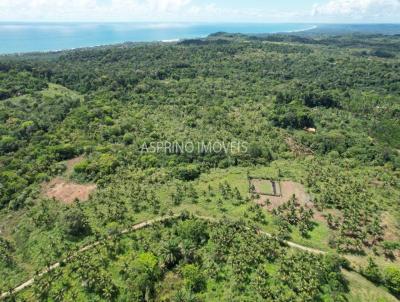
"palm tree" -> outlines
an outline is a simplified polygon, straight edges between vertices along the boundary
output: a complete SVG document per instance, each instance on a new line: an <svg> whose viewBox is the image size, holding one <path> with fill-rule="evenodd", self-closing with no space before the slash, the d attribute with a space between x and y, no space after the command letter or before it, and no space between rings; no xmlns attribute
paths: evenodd
<svg viewBox="0 0 400 302"><path fill-rule="evenodd" d="M180 252L183 258L184 262L189 263L193 262L195 260L196 256L196 247L189 241L185 240L180 243Z"/></svg>
<svg viewBox="0 0 400 302"><path fill-rule="evenodd" d="M166 242L162 247L160 253L160 255L163 261L163 263L167 268L171 268L177 264L182 257L182 256L179 245L176 241L171 239Z"/></svg>

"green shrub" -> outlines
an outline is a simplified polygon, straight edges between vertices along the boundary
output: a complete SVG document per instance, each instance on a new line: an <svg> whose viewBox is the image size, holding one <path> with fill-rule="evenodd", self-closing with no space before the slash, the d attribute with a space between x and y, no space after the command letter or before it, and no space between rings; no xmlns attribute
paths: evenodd
<svg viewBox="0 0 400 302"><path fill-rule="evenodd" d="M18 149L18 143L17 139L11 136L3 136L0 140L0 154L4 153L3 154L15 151Z"/></svg>
<svg viewBox="0 0 400 302"><path fill-rule="evenodd" d="M395 295L399 298L400 298L400 269L392 267L393 268L387 268L385 271L384 275L386 287Z"/></svg>
<svg viewBox="0 0 400 302"><path fill-rule="evenodd" d="M62 228L65 233L71 236L79 237L80 236L84 236L90 233L90 227L86 217L82 210L78 207L74 206L74 207L67 209L63 215L61 221Z"/></svg>
<svg viewBox="0 0 400 302"><path fill-rule="evenodd" d="M181 166L175 169L174 174L175 177L182 180L187 181L191 181L197 179L200 175L201 173L199 165L191 164L186 166Z"/></svg>
<svg viewBox="0 0 400 302"><path fill-rule="evenodd" d="M135 138L133 134L131 133L126 133L125 135L124 133L123 140L124 144L126 145L130 145L134 142L134 138Z"/></svg>
<svg viewBox="0 0 400 302"><path fill-rule="evenodd" d="M181 270L185 283L185 285L188 289L193 291L195 292L199 292L203 290L205 288L206 284L206 280L204 275L199 267L193 264L188 264L184 266L183 266Z"/></svg>
<svg viewBox="0 0 400 302"><path fill-rule="evenodd" d="M60 144L62 145L58 145L51 148L51 150L55 155L57 160L65 160L70 159L76 156L77 154L76 148L73 145L69 144Z"/></svg>
<svg viewBox="0 0 400 302"><path fill-rule="evenodd" d="M378 266L373 260L374 259L370 258L368 260L368 266L364 269L362 270L362 274L368 279L373 282L377 284L383 283L383 277L381 272Z"/></svg>

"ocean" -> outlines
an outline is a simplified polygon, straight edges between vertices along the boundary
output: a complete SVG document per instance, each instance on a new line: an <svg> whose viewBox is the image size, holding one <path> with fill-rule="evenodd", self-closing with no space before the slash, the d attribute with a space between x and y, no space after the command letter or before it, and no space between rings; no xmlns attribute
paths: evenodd
<svg viewBox="0 0 400 302"><path fill-rule="evenodd" d="M212 33L220 32L251 34L304 31L315 27L311 24L287 24L235 23L216 24L206 23L201 24L181 23L21 23L2 22L0 25L0 54L9 54L16 53L52 51L115 44L126 42L174 41L183 39L204 37Z"/></svg>

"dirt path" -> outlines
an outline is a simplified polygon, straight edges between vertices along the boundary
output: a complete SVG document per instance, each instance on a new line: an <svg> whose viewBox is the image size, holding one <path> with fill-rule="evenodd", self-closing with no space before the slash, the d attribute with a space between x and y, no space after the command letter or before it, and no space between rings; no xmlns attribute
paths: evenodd
<svg viewBox="0 0 400 302"><path fill-rule="evenodd" d="M41 277L46 274L54 270L60 266L61 262L68 262L78 255L82 253L92 249L105 240L102 240L83 247L77 251L74 255L67 258L62 261L55 263L36 275L36 276L23 283L12 290L7 292L2 293L0 296L0 300L4 299L25 289L31 286L34 282L36 278ZM152 225L157 224L156 223L178 218L180 215L176 214L176 215L157 218L150 220L145 221L141 223L134 225L130 228L125 229L120 232L120 235L126 234Z"/></svg>
<svg viewBox="0 0 400 302"><path fill-rule="evenodd" d="M2 293L0 296L0 300L10 297L12 294L16 294L29 287L35 282L35 278L40 277L60 267L61 262L68 262L78 255L82 253L92 249L107 239L104 239L83 247L76 252L71 256L67 258L62 261L55 263L42 271L33 278L30 279L10 291ZM134 231L142 229L160 222L177 219L182 215L176 214L171 216L161 217L149 220L136 224L129 228L123 230L119 233L120 235L127 234ZM322 255L327 253L324 251L303 246L290 241L284 241L283 243L288 245L289 247L297 249L311 253ZM220 220L215 218L206 216L191 215L196 218L213 222L219 221ZM259 231L259 233L267 236L272 238L273 236L269 233L263 231Z"/></svg>
<svg viewBox="0 0 400 302"><path fill-rule="evenodd" d="M291 136L286 134L284 138L285 143L286 143L289 148L295 155L299 157L303 156L314 155L314 151L298 142Z"/></svg>
<svg viewBox="0 0 400 302"><path fill-rule="evenodd" d="M308 247L289 241L284 241L282 242L290 247L315 254L319 254L320 255L326 254L326 252L324 251ZM211 221L213 222L217 222L219 220L218 219L206 216L192 215L195 217L199 219ZM257 233L265 235L268 237L273 238L272 234L269 233L264 231L260 231Z"/></svg>

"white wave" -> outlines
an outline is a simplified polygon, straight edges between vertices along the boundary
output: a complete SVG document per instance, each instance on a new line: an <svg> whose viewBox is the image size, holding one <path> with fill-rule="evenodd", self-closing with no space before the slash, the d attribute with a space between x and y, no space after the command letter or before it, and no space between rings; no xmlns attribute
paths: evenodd
<svg viewBox="0 0 400 302"><path fill-rule="evenodd" d="M165 43L169 43L178 42L181 40L177 38L178 39L171 39L161 40L161 42Z"/></svg>
<svg viewBox="0 0 400 302"><path fill-rule="evenodd" d="M318 28L318 27L319 26L316 25L312 26L308 28L295 30L288 31L286 32L291 33L302 32L312 30Z"/></svg>

